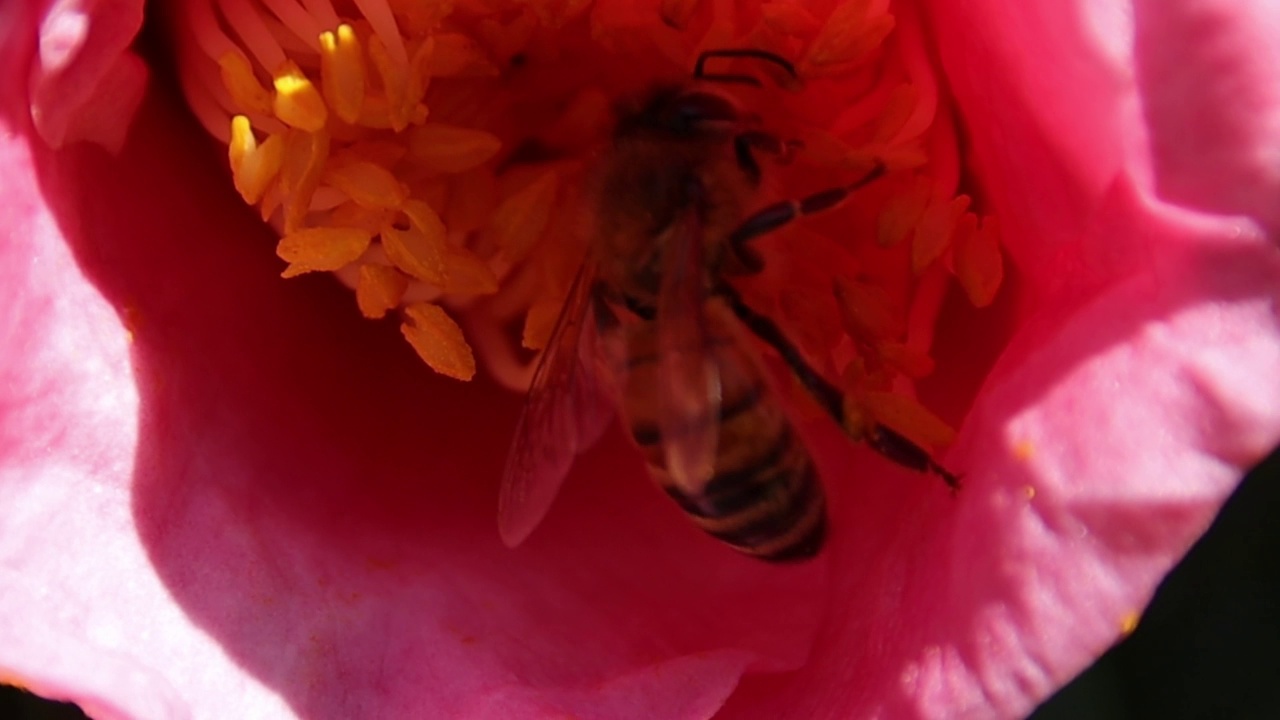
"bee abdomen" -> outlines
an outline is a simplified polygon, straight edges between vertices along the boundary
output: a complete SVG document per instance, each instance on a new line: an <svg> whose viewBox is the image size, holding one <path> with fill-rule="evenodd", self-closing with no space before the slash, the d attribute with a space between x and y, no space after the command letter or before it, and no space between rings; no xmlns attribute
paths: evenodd
<svg viewBox="0 0 1280 720"><path fill-rule="evenodd" d="M784 425L773 443L743 466L719 470L698 494L689 494L679 487L662 481L662 474L656 473L667 492L703 530L741 551L771 561L803 560L816 555L823 545L826 531L825 499L810 455L788 425Z"/></svg>

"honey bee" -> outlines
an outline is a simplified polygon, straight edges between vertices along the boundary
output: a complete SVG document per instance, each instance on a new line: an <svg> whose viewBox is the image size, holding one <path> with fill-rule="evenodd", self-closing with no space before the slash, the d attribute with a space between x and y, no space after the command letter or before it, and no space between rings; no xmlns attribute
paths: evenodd
<svg viewBox="0 0 1280 720"><path fill-rule="evenodd" d="M769 562L811 559L821 550L827 531L826 502L814 461L773 393L756 344L761 341L773 348L827 413L844 426L844 396L810 366L773 320L752 310L726 278L758 272L764 267L750 242L802 216L830 209L887 171L881 162L851 183L753 210L762 172L757 152L785 159L798 146L759 129L759 119L744 110L724 86L761 84L753 76L705 72L709 59L752 58L795 78L794 66L775 54L750 48L704 51L688 80L657 85L620 107L611 142L598 167L592 245L573 284L532 381L504 473L499 502L499 529L508 546L520 544L547 512L577 454L591 445L619 408L655 480L698 527L736 549ZM921 471L934 471L954 486L957 479L933 461L926 451L886 427L871 427L863 438L892 460Z"/></svg>

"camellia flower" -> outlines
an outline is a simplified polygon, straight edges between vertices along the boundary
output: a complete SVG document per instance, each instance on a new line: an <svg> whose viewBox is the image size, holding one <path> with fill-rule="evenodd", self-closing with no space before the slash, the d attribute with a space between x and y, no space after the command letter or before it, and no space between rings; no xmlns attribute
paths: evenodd
<svg viewBox="0 0 1280 720"><path fill-rule="evenodd" d="M1279 360L1280 86L1271 75L1280 19L1265 3L1217 0L1040 5L1010 2L461 2L178 0L158 6L143 43L141 3L65 0L0 9L5 73L1 266L5 352L0 359L0 602L0 679L109 717L1012 717L1024 714L1135 625L1157 582L1206 526L1241 476L1280 436ZM795 73L734 58L713 72L760 80L723 83L784 145L764 166L766 200L801 197L887 168L839 209L796 222L758 242L766 271L742 286L846 392L850 435L881 423L929 448L964 480L960 491L875 456L784 384L829 496L831 536L817 560L785 567L740 556L701 533L652 487L637 454L616 430L582 456L545 522L516 550L501 544L494 519L505 452L523 385L583 254L584 185L611 126L610 107L658 79L684 79L707 48L758 48L793 62Z"/></svg>

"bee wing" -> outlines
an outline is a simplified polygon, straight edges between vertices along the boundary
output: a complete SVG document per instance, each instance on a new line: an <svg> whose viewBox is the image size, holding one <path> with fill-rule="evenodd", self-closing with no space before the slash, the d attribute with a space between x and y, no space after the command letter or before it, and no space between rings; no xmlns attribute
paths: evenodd
<svg viewBox="0 0 1280 720"><path fill-rule="evenodd" d="M611 418L613 405L601 386L594 361L594 327L586 319L588 310L595 302L591 290L594 278L594 266L588 261L578 272L531 383L508 457L499 496L498 521L500 534L507 547L516 547L525 540L547 513L577 455L597 440Z"/></svg>
<svg viewBox="0 0 1280 720"><path fill-rule="evenodd" d="M667 470L676 486L698 491L712 477L718 441L721 396L720 369L713 353L705 310L706 296L702 222L695 212L689 213L669 231L665 245L656 319L657 347L659 354L660 409L659 422Z"/></svg>

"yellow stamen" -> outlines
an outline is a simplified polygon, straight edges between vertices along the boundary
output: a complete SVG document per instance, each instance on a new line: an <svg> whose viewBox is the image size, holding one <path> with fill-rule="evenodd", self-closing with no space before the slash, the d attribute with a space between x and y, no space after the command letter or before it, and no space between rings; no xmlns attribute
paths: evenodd
<svg viewBox="0 0 1280 720"><path fill-rule="evenodd" d="M536 302L530 307L526 316L522 336L522 345L526 348L533 350L540 350L545 347L561 309L565 301L563 297L547 297Z"/></svg>
<svg viewBox="0 0 1280 720"><path fill-rule="evenodd" d="M411 108L408 107L409 103L408 74L404 65L393 60L381 38L375 35L370 37L368 44L368 53L371 63L381 81L381 87L384 93L385 107L379 108L387 114L388 127L397 132L404 130L409 124Z"/></svg>
<svg viewBox="0 0 1280 720"><path fill-rule="evenodd" d="M802 62L806 75L827 75L844 70L860 61L883 42L895 25L894 17L886 13L871 16L870 0L855 0L838 4L830 17L811 45Z"/></svg>
<svg viewBox="0 0 1280 720"><path fill-rule="evenodd" d="M406 321L401 326L402 333L425 362L441 374L460 380L470 380L475 374L474 357L458 325L437 305L429 303L416 303L405 308Z"/></svg>
<svg viewBox="0 0 1280 720"><path fill-rule="evenodd" d="M347 228L319 227L300 230L282 237L277 247L277 254L291 265L282 273L282 277L292 277L311 271L337 271L359 258L370 245L372 234L359 229Z"/></svg>
<svg viewBox="0 0 1280 720"><path fill-rule="evenodd" d="M236 188L282 234L277 253L288 262L285 276L326 269L354 288L361 313L373 319L400 310L404 334L429 364L454 378L473 375L473 355L454 317L489 318L495 326L473 331L498 378L529 378L524 347L543 347L589 240L583 233L592 157L611 140L616 101L647 83L693 66L697 47L744 47L779 52L815 83L794 85L769 63L719 57L712 72L760 74L766 87L739 95L765 129L804 148L782 162L762 156L769 182L753 203L765 204L855 177L879 160L888 176L854 195L844 207L780 230L777 253L760 243L768 268L762 286L791 275L801 279L784 290L762 290L767 310L824 372L843 372L849 380L851 434L880 422L939 441L924 411L882 400L933 372L932 330L949 283L959 283L975 306L991 303L1003 278L996 225L968 212L968 198L954 198L954 178L931 155L952 136L932 131L940 101L935 84L892 56L894 18L882 0L821 4L768 2L747 13L725 10L734 3L673 0L626 12L584 0L531 0L525 3L385 2L255 4L217 0L186 20L201 23L195 34L206 64L183 68L183 78L222 79L217 92L188 91L204 123L229 136L228 155ZM634 62L651 56L653 68Z"/></svg>
<svg viewBox="0 0 1280 720"><path fill-rule="evenodd" d="M276 93L273 104L274 114L282 121L294 128L311 132L315 132L324 128L328 117L327 109L321 95L295 62L289 60L275 73L273 80Z"/></svg>
<svg viewBox="0 0 1280 720"><path fill-rule="evenodd" d="M875 340L900 338L905 332L904 310L895 306L885 290L880 285L843 278L836 278L835 292L847 332L856 340Z"/></svg>
<svg viewBox="0 0 1280 720"><path fill-rule="evenodd" d="M915 272L920 274L942 256L949 247L957 223L968 207L969 198L963 195L943 202L936 203L927 208L916 227L913 245L912 267Z"/></svg>
<svg viewBox="0 0 1280 720"><path fill-rule="evenodd" d="M891 198L879 218L877 242L881 247L891 247L907 237L920 222L929 204L929 197L931 190L928 178L920 177L910 187Z"/></svg>
<svg viewBox="0 0 1280 720"><path fill-rule="evenodd" d="M396 269L380 265L365 264L360 267L356 290L357 304L364 316L373 319L384 317L388 311L398 306L408 286L408 279Z"/></svg>
<svg viewBox="0 0 1280 720"><path fill-rule="evenodd" d="M816 35L823 25L814 16L798 4L777 2L762 5L761 10L764 21L770 28L781 34L791 36L809 36Z"/></svg>
<svg viewBox="0 0 1280 720"><path fill-rule="evenodd" d="M460 173L478 166L492 158L501 146L501 141L492 133L435 122L430 122L409 131L408 140L409 156L424 169L439 173Z"/></svg>
<svg viewBox="0 0 1280 720"><path fill-rule="evenodd" d="M955 441L955 431L947 424L914 399L897 393L873 391L862 394L861 401L867 412L880 423L901 434L923 448L935 450L949 446Z"/></svg>
<svg viewBox="0 0 1280 720"><path fill-rule="evenodd" d="M443 287L447 281L448 268L446 262L448 250L442 233L428 235L417 229L402 231L388 226L382 230L382 246L391 262L403 272L438 287Z"/></svg>
<svg viewBox="0 0 1280 720"><path fill-rule="evenodd" d="M309 211L312 197L318 187L329 156L330 138L324 131L311 133L291 130L285 137L284 161L280 175L280 190L284 198L284 232L289 233L301 228L305 217Z"/></svg>
<svg viewBox="0 0 1280 720"><path fill-rule="evenodd" d="M284 145L280 136L270 136L260 146L256 141L248 118L239 115L233 118L229 148L229 159L233 174L233 183L246 203L255 204L261 200L269 185L276 177L283 163Z"/></svg>
<svg viewBox="0 0 1280 720"><path fill-rule="evenodd" d="M962 220L956 234L954 263L956 275L974 307L985 307L991 304L1003 280L1003 261L999 245L996 225L993 218L987 218L979 228L976 216L968 213Z"/></svg>
<svg viewBox="0 0 1280 720"><path fill-rule="evenodd" d="M363 49L351 25L341 24L335 32L327 31L320 35L322 85L325 99L338 117L346 123L354 124L360 116L365 94L365 65L363 59Z"/></svg>
<svg viewBox="0 0 1280 720"><path fill-rule="evenodd" d="M506 257L514 263L524 259L548 226L558 190L559 179L553 170L544 174L504 200L495 211L491 229Z"/></svg>
<svg viewBox="0 0 1280 720"><path fill-rule="evenodd" d="M463 249L451 248L447 260L447 278L445 289L449 293L461 295L485 295L497 292L499 287L498 280L492 269L476 255Z"/></svg>
<svg viewBox="0 0 1280 720"><path fill-rule="evenodd" d="M334 167L332 163L323 176L323 182L341 191L358 204L367 208L398 208L408 197L408 188L398 181L394 175L384 167L371 162L361 161Z"/></svg>
<svg viewBox="0 0 1280 720"><path fill-rule="evenodd" d="M272 93L258 81L247 57L238 52L226 52L219 59L219 64L222 82L237 105L245 111L253 112L263 116L272 114L273 102Z"/></svg>

